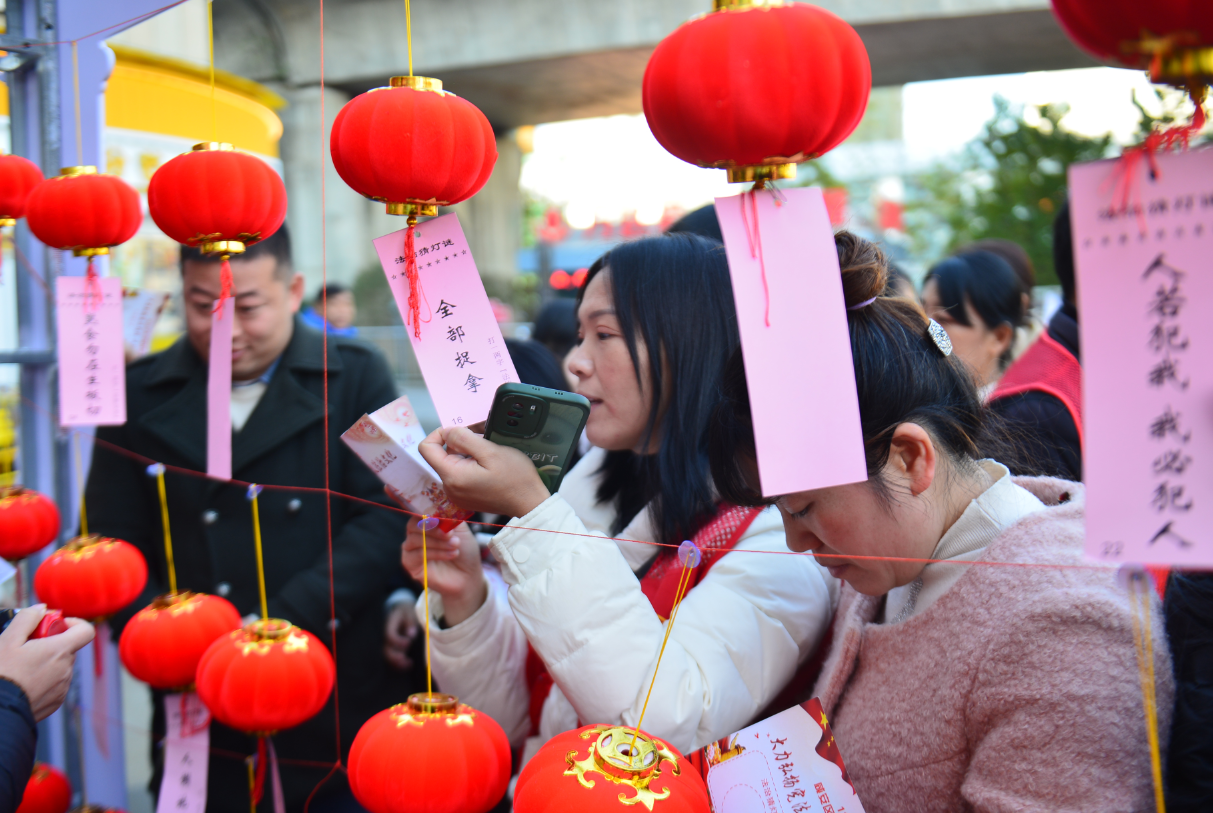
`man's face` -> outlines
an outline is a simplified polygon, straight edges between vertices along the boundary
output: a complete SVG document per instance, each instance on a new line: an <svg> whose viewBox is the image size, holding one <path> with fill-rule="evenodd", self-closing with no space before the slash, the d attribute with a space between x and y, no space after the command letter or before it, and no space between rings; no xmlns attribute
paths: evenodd
<svg viewBox="0 0 1213 813"><path fill-rule="evenodd" d="M235 293L235 315L232 345L232 376L234 380L252 380L263 374L285 349L293 333L293 316L299 309L303 297L304 279L297 273L286 281L275 275L277 261L271 256L263 255L249 260L234 258L231 262ZM209 359L212 310L220 294L220 261L186 260L183 273L183 293L189 341L204 360Z"/></svg>

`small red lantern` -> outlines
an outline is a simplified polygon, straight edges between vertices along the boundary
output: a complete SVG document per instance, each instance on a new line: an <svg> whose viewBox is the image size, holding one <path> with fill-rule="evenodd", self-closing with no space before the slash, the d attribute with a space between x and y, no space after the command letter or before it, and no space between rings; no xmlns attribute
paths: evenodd
<svg viewBox="0 0 1213 813"><path fill-rule="evenodd" d="M335 675L334 660L318 638L284 620L272 618L253 622L214 641L199 660L196 676L197 693L216 720L232 728L261 736L298 725L318 713L331 694Z"/></svg>
<svg viewBox="0 0 1213 813"><path fill-rule="evenodd" d="M14 155L0 155L0 226L12 226L18 218L25 217L27 199L32 190L43 181L43 175L37 165L25 158Z"/></svg>
<svg viewBox="0 0 1213 813"><path fill-rule="evenodd" d="M29 194L26 207L27 222L35 236L46 245L57 249L70 250L77 256L108 255L110 247L126 242L135 234L142 222L142 212L138 193L128 184L116 176L98 173L93 165L62 168L59 176L42 181Z"/></svg>
<svg viewBox="0 0 1213 813"><path fill-rule="evenodd" d="M241 627L241 616L230 602L217 596L186 591L159 596L127 622L120 639L119 652L122 661L133 676L156 689L165 690L182 689L193 684L200 659L214 641L226 634Z"/></svg>
<svg viewBox="0 0 1213 813"><path fill-rule="evenodd" d="M66 813L70 806L72 789L68 779L61 771L45 763L36 763L25 789L21 804L16 808L16 813Z"/></svg>
<svg viewBox="0 0 1213 813"><path fill-rule="evenodd" d="M1147 3L1136 0L1053 0L1054 13L1064 30L1081 48L1102 61L1126 67L1150 70L1152 81L1187 86L1194 80L1206 83L1213 77L1213 4L1191 0L1153 0Z"/></svg>
<svg viewBox="0 0 1213 813"><path fill-rule="evenodd" d="M410 290L408 322L420 336L420 298L413 240L417 216L436 216L438 207L452 205L472 197L488 181L498 156L492 127L479 108L443 89L441 80L418 76L391 77L390 87L373 89L350 100L339 112L331 129L330 150L335 169L345 182L359 194L385 203L387 214L408 216L405 240L405 271Z"/></svg>
<svg viewBox="0 0 1213 813"><path fill-rule="evenodd" d="M0 487L0 559L19 560L41 549L55 540L60 531L60 517L56 506L51 500L38 492L18 486Z"/></svg>
<svg viewBox="0 0 1213 813"><path fill-rule="evenodd" d="M698 166L728 169L730 183L795 177L795 164L823 155L843 141L861 121L872 85L867 51L855 30L838 16L815 6L799 3L765 5L764 0L715 0L715 11L683 24L655 47L643 79L643 108L654 137L673 155Z"/></svg>
<svg viewBox="0 0 1213 813"><path fill-rule="evenodd" d="M357 801L373 813L484 813L494 807L504 795L511 775L511 756L509 742L501 726L494 719L461 703L451 695L432 693L413 694L407 702L379 712L362 726L353 742L348 760L350 785Z"/></svg>
<svg viewBox="0 0 1213 813"><path fill-rule="evenodd" d="M66 616L87 619L103 619L124 608L139 596L147 582L147 564L138 549L123 540L92 535L74 538L43 561L35 573L34 586L38 595L50 608L61 610Z"/></svg>
<svg viewBox="0 0 1213 813"><path fill-rule="evenodd" d="M514 791L513 808L516 813L563 813L574 810L584 813L620 810L621 805L642 806L652 810L656 801L664 813L709 813L711 808L706 787L698 772L676 749L642 731L634 736L634 729L620 726L592 725L558 735L541 748L521 771Z"/></svg>

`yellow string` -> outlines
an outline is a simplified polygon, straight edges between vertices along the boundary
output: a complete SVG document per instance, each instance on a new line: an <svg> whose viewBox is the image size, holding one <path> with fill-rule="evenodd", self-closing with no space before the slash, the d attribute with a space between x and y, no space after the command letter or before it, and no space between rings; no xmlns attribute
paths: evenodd
<svg viewBox="0 0 1213 813"><path fill-rule="evenodd" d="M208 0L207 4L208 12L208 33L209 55L210 90L212 128L211 135L211 141L218 141L217 132L215 74L213 18L213 0Z"/></svg>
<svg viewBox="0 0 1213 813"><path fill-rule="evenodd" d="M82 459L80 447L80 437L79 433L73 433L73 443L75 454L75 461L77 485L80 493L79 508L81 531L81 536L86 537L89 535L85 502L85 486L83 474Z"/></svg>
<svg viewBox="0 0 1213 813"><path fill-rule="evenodd" d="M1149 616L1149 586L1142 575L1138 574L1133 577L1132 601L1133 607L1132 619L1134 639L1138 662L1152 772L1156 810L1160 813L1165 813L1165 803L1163 791L1160 748L1157 727L1157 712L1155 694L1155 680L1152 638ZM1141 600L1140 617L1138 601L1139 595Z"/></svg>
<svg viewBox="0 0 1213 813"><path fill-rule="evenodd" d="M71 41L72 54L75 124L77 166L83 164L82 151L82 133L79 82L79 73L78 62L77 41Z"/></svg>
<svg viewBox="0 0 1213 813"><path fill-rule="evenodd" d="M691 569L689 557L680 575L670 619L667 623L663 641L648 691L629 746L629 758L635 754L635 742L649 703L663 655L676 619L684 592L684 587L689 587Z"/></svg>
<svg viewBox="0 0 1213 813"><path fill-rule="evenodd" d="M411 13L410 0L405 0L406 18L406 24L407 46L408 55L409 77L413 76L412 42L411 39Z"/></svg>
<svg viewBox="0 0 1213 813"><path fill-rule="evenodd" d="M255 787L255 771L253 757L251 756L245 759L247 769L249 784L250 813L257 813L256 808L256 803L254 799Z"/></svg>
<svg viewBox="0 0 1213 813"><path fill-rule="evenodd" d="M173 555L170 528L163 466L157 468L157 481L160 503L167 565L169 581L170 593L175 594L177 590L174 558Z"/></svg>
<svg viewBox="0 0 1213 813"><path fill-rule="evenodd" d="M423 544L423 587L425 618L426 662L427 682L427 694L432 694L432 679L430 637L430 627L431 619L429 607L428 574L428 562L426 528L428 517L423 516L419 524L422 532Z"/></svg>
<svg viewBox="0 0 1213 813"><path fill-rule="evenodd" d="M258 500L257 495L258 488L254 483L250 488L252 507L254 536L260 600L262 620L268 619L268 611L265 580L261 534L259 520Z"/></svg>

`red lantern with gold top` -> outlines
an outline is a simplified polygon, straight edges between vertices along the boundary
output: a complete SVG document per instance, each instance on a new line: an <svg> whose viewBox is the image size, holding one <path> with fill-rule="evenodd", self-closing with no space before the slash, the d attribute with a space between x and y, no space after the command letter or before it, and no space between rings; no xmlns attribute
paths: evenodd
<svg viewBox="0 0 1213 813"><path fill-rule="evenodd" d="M44 763L36 763L34 769L25 789L21 804L16 808L16 813L66 813L70 806L72 790L67 777L56 768Z"/></svg>
<svg viewBox="0 0 1213 813"><path fill-rule="evenodd" d="M664 742L642 731L633 738L634 729L620 726L591 725L556 736L540 749L520 773L514 792L513 809L516 813L563 813L574 810L585 813L643 807L670 813L710 813L711 808L706 787L698 772L678 751Z"/></svg>
<svg viewBox="0 0 1213 813"><path fill-rule="evenodd" d="M147 564L138 549L123 540L92 535L75 537L41 563L35 573L34 586L38 595L50 608L61 610L66 616L87 619L103 619L124 608L139 596L147 582Z"/></svg>
<svg viewBox="0 0 1213 813"><path fill-rule="evenodd" d="M134 677L159 690L183 689L194 683L199 662L211 644L224 635L240 628L242 622L239 613L231 603L221 597L185 591L159 596L137 613L125 626L119 644L119 653L123 663Z"/></svg>
<svg viewBox="0 0 1213 813"><path fill-rule="evenodd" d="M511 776L511 755L508 739L497 721L443 693L413 694L407 702L379 712L362 726L353 742L348 761L349 784L357 801L372 813L486 813L503 798Z"/></svg>
<svg viewBox="0 0 1213 813"><path fill-rule="evenodd" d="M198 695L216 720L232 728L253 734L266 735L298 725L320 712L332 691L336 667L329 652L316 636L283 620L270 618L253 622L214 641L199 661L195 679Z"/></svg>
<svg viewBox="0 0 1213 813"><path fill-rule="evenodd" d="M117 176L98 173L94 166L65 167L58 176L41 181L29 194L26 205L26 216L30 229L39 240L50 247L72 251L77 256L91 256L108 254L110 248L125 242L135 235L143 219L139 195L131 186Z"/></svg>
<svg viewBox="0 0 1213 813"><path fill-rule="evenodd" d="M772 0L715 0L715 11L686 22L658 44L647 65L643 82L643 109L652 132L659 143L678 158L698 166L728 169L730 183L795 177L795 164L823 155L843 141L861 121L872 86L868 54L857 32L838 16L813 5Z"/></svg>
<svg viewBox="0 0 1213 813"><path fill-rule="evenodd" d="M41 549L55 540L60 531L60 516L57 508L51 500L38 492L18 486L0 487L0 559L19 560Z"/></svg>
<svg viewBox="0 0 1213 813"><path fill-rule="evenodd" d="M1125 67L1149 70L1153 81L1188 87L1191 83L1206 84L1213 80L1213 3L1197 0L1053 0L1054 14L1070 38L1084 50L1101 61Z"/></svg>
<svg viewBox="0 0 1213 813"><path fill-rule="evenodd" d="M0 154L0 226L13 226L17 219L25 216L27 200L30 193L43 179L42 173L36 164L21 156Z"/></svg>

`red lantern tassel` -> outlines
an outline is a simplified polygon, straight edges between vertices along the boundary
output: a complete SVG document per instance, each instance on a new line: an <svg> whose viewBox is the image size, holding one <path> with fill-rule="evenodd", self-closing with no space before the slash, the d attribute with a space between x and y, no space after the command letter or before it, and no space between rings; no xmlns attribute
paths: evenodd
<svg viewBox="0 0 1213 813"><path fill-rule="evenodd" d="M741 202L741 213L748 240L752 258L759 260L764 296L764 323L766 327L770 327L769 313L770 309L770 296L763 254L756 195L758 190L754 189L742 193ZM747 199L750 203L753 216L753 228L751 232L750 223L746 216L746 205Z"/></svg>
<svg viewBox="0 0 1213 813"><path fill-rule="evenodd" d="M217 313L221 312L226 302L233 294L234 284L228 255L223 255L221 262L221 277L220 275L221 289L220 296L212 312Z"/></svg>
<svg viewBox="0 0 1213 813"><path fill-rule="evenodd" d="M91 311L95 311L101 304L103 296L99 280L99 276L94 267L94 255L89 255L87 260L86 279L86 291L85 308L86 312Z"/></svg>
<svg viewBox="0 0 1213 813"><path fill-rule="evenodd" d="M258 738L255 773L252 791L252 802L254 807L259 803L263 797L266 772L267 756L266 740L263 736Z"/></svg>
<svg viewBox="0 0 1213 813"><path fill-rule="evenodd" d="M420 338L420 313L419 276L416 263L414 235L416 221L415 217L410 217L406 231L405 238L406 277L409 288L409 312L408 316L410 324L412 325L415 338Z"/></svg>

